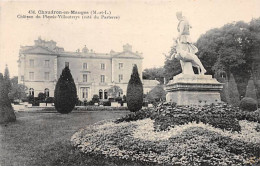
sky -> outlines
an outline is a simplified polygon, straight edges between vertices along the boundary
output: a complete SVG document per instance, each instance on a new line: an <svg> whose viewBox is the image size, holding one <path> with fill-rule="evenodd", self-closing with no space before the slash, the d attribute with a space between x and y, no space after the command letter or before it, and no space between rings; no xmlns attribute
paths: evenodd
<svg viewBox="0 0 260 169"><path fill-rule="evenodd" d="M0 72L3 72L6 64L8 65L11 77L18 75L18 66L17 62L19 55L20 46L28 46L33 45L35 40L40 36L43 40L53 40L57 42L57 46L63 47L67 51L75 51L80 48L81 49L86 45L88 49L92 49L98 53L108 53L112 50L119 52L123 51L122 46L127 43L131 44L134 52L137 51L143 53L143 68L159 67L164 65L165 58L164 53L168 53L173 42L173 38L177 36L177 29L178 21L176 17L176 12L182 11L183 15L187 18L192 26L191 32L191 37L194 42L203 34L210 29L220 27L228 23L241 20L249 23L251 19L260 17L260 0L160 0L141 0L137 1L115 0L102 0L90 1L78 0L70 1L52 0L38 1L34 0L20 1L2 0L0 3ZM111 11L111 16L120 16L120 19L107 20L103 19L26 19L19 19L17 15L30 15L28 10L35 10L36 14L40 10L54 10L69 11L73 10L82 11L90 11L94 10L99 11Z"/></svg>

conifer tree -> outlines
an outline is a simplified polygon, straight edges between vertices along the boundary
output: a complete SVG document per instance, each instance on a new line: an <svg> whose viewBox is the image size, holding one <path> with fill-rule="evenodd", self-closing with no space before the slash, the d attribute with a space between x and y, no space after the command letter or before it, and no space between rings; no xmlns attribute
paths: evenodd
<svg viewBox="0 0 260 169"><path fill-rule="evenodd" d="M138 70L136 65L134 65L130 80L129 80L127 88L127 92L126 97L127 105L128 109L132 112L135 112L141 109L142 108L143 100L143 85L139 76Z"/></svg>
<svg viewBox="0 0 260 169"><path fill-rule="evenodd" d="M56 85L54 95L54 102L56 110L60 113L65 114L70 113L73 109L75 106L77 99L77 95L76 86L74 82L73 78L70 72L70 69L66 66L63 70L61 75Z"/></svg>
<svg viewBox="0 0 260 169"><path fill-rule="evenodd" d="M12 88L11 83L9 72L7 64L5 69L4 76L4 80L6 84L5 83L6 86L7 91L8 89L8 94L11 90L11 86Z"/></svg>
<svg viewBox="0 0 260 169"><path fill-rule="evenodd" d="M8 87L4 77L3 76L1 72L0 74L0 124L3 123L12 122L16 121L16 117L14 111L12 107L11 102L8 96Z"/></svg>

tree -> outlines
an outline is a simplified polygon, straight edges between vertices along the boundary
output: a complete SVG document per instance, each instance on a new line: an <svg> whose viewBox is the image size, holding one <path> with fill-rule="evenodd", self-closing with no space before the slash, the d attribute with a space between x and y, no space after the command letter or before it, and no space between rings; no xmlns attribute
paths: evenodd
<svg viewBox="0 0 260 169"><path fill-rule="evenodd" d="M162 85L164 82L164 68L162 67L157 68L153 67L155 68L144 69L143 74L143 79L155 80L155 79L159 81Z"/></svg>
<svg viewBox="0 0 260 169"><path fill-rule="evenodd" d="M111 87L106 91L108 92L108 96L111 98L115 98L119 96L119 93L123 93L123 90L118 86L115 85Z"/></svg>
<svg viewBox="0 0 260 169"><path fill-rule="evenodd" d="M70 72L70 69L66 66L63 70L61 75L56 85L54 95L54 102L56 110L60 113L65 114L66 114L72 111L77 101L77 93L75 84L72 76Z"/></svg>
<svg viewBox="0 0 260 169"><path fill-rule="evenodd" d="M249 25L250 35L251 49L249 50L254 59L259 57L260 50L259 45L260 47L260 18L256 18L258 19L252 19ZM258 83L259 75L259 70L257 70L258 68L258 63L253 62L252 65L252 69L251 69L253 81L256 89L256 95L258 99L258 100L260 104L260 84Z"/></svg>
<svg viewBox="0 0 260 169"><path fill-rule="evenodd" d="M25 99L26 97L26 90L28 89L25 85L19 84L18 83L18 78L17 76L13 76L15 77L11 78L11 90L9 94L9 96L10 100Z"/></svg>
<svg viewBox="0 0 260 169"><path fill-rule="evenodd" d="M95 94L94 96L93 94L92 102L95 103L99 103L99 96Z"/></svg>
<svg viewBox="0 0 260 169"><path fill-rule="evenodd" d="M172 76L175 76L181 73L182 71L180 63L180 61L174 58L170 58L172 59L166 59L165 62L164 67L165 71L164 74L166 79L166 83L174 77Z"/></svg>
<svg viewBox="0 0 260 169"><path fill-rule="evenodd" d="M8 67L8 66L7 64L5 69L4 76L4 80L6 84L6 89L8 90L8 94L11 90L11 86L12 88L11 84L9 72Z"/></svg>
<svg viewBox="0 0 260 169"><path fill-rule="evenodd" d="M45 101L46 95L45 93L40 92L38 95L38 100L41 102Z"/></svg>
<svg viewBox="0 0 260 169"><path fill-rule="evenodd" d="M169 50L168 54L169 55L165 54L164 71L164 76L166 80L166 83L169 83L167 82L173 78L173 76L174 76L182 72L181 65L180 66L180 61L173 57L172 57L175 52L176 54L176 50L175 47L172 46L170 52Z"/></svg>
<svg viewBox="0 0 260 169"><path fill-rule="evenodd" d="M131 77L128 83L127 90L126 98L127 104L128 109L132 112L135 112L141 109L142 108L143 100L143 86L139 76L138 70L136 65L134 65L132 72Z"/></svg>
<svg viewBox="0 0 260 169"><path fill-rule="evenodd" d="M163 87L163 85L158 85L152 89L148 94L146 98L149 102L153 103L159 101L165 100L166 96L166 93Z"/></svg>
<svg viewBox="0 0 260 169"><path fill-rule="evenodd" d="M11 103L10 99L8 97L8 82L6 82L4 77L3 76L1 72L0 75L0 124L3 123L12 122L16 121L16 117L13 109Z"/></svg>
<svg viewBox="0 0 260 169"><path fill-rule="evenodd" d="M199 38L196 44L199 50L198 55L209 74L215 75L222 74L226 76L229 82L231 73L232 73L237 84L238 91L241 98L245 96L246 87L250 77L250 73L252 65L252 55L250 54L251 48L251 37L249 27L249 25L241 21L227 24L220 28L213 29L207 32Z"/></svg>

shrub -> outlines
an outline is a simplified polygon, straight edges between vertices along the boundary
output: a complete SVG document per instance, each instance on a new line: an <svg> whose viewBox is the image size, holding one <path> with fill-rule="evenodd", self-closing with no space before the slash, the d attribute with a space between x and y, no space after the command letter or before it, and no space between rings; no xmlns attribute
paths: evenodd
<svg viewBox="0 0 260 169"><path fill-rule="evenodd" d="M236 117L236 113L237 109L233 107L225 105L210 105L212 106L207 105L203 107L176 106L176 103L159 103L156 108L151 108L143 109L133 114L128 115L117 120L117 122L129 121L133 121L140 120L146 118L150 118L155 121L154 124L155 131L167 130L171 127L178 125L182 125L186 124L190 122L201 122L205 124L209 124L217 128L223 129L231 131L241 131L241 127ZM252 121L256 119L254 118ZM247 117L242 117L245 118Z"/></svg>
<svg viewBox="0 0 260 169"><path fill-rule="evenodd" d="M46 98L46 103L54 103L54 98L53 97L50 97Z"/></svg>
<svg viewBox="0 0 260 169"><path fill-rule="evenodd" d="M91 100L92 101L87 102L86 105L94 105L95 102Z"/></svg>
<svg viewBox="0 0 260 169"><path fill-rule="evenodd" d="M77 93L75 84L72 76L70 72L70 69L66 66L63 70L61 75L56 85L54 95L55 99L54 101L56 110L60 113L64 113L65 114L71 112L75 106L75 105L77 101Z"/></svg>
<svg viewBox="0 0 260 169"><path fill-rule="evenodd" d="M109 101L105 102L103 102L103 106L111 106L111 102Z"/></svg>
<svg viewBox="0 0 260 169"><path fill-rule="evenodd" d="M135 112L141 109L142 108L143 100L143 86L139 76L138 70L136 65L134 65L130 80L129 80L127 88L127 92L126 96L127 104L128 109L132 112Z"/></svg>
<svg viewBox="0 0 260 169"><path fill-rule="evenodd" d="M92 102L97 103L99 103L99 96L95 94L94 96L93 94Z"/></svg>
<svg viewBox="0 0 260 169"><path fill-rule="evenodd" d="M122 97L118 96L120 97L116 97L115 100L117 102L121 102L122 101Z"/></svg>
<svg viewBox="0 0 260 169"><path fill-rule="evenodd" d="M41 91L38 95L38 99L40 102L44 102L44 101L46 97L47 96L43 93Z"/></svg>
<svg viewBox="0 0 260 169"><path fill-rule="evenodd" d="M11 102L8 96L9 89L8 82L6 82L6 79L4 79L2 74L0 72L0 123L12 122L16 121L16 117L14 113L14 111L12 107Z"/></svg>
<svg viewBox="0 0 260 169"><path fill-rule="evenodd" d="M28 98L28 102L31 104L33 104L34 100L34 97L31 95L29 95Z"/></svg>
<svg viewBox="0 0 260 169"><path fill-rule="evenodd" d="M257 101L252 98L246 97L242 99L240 103L240 109L248 111L253 111L257 110Z"/></svg>

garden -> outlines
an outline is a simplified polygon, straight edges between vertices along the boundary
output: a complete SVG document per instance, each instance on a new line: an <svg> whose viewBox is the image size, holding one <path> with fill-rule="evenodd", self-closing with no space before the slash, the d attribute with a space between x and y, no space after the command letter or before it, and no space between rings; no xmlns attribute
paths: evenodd
<svg viewBox="0 0 260 169"><path fill-rule="evenodd" d="M157 107L143 109L115 120L102 121L90 126L81 129L72 136L71 141L74 147L84 153L90 155L100 155L106 158L117 158L126 162L133 161L147 165L224 165L260 165L260 110L251 111L245 110L225 104L211 105L200 107L178 106L171 103L160 103Z"/></svg>

